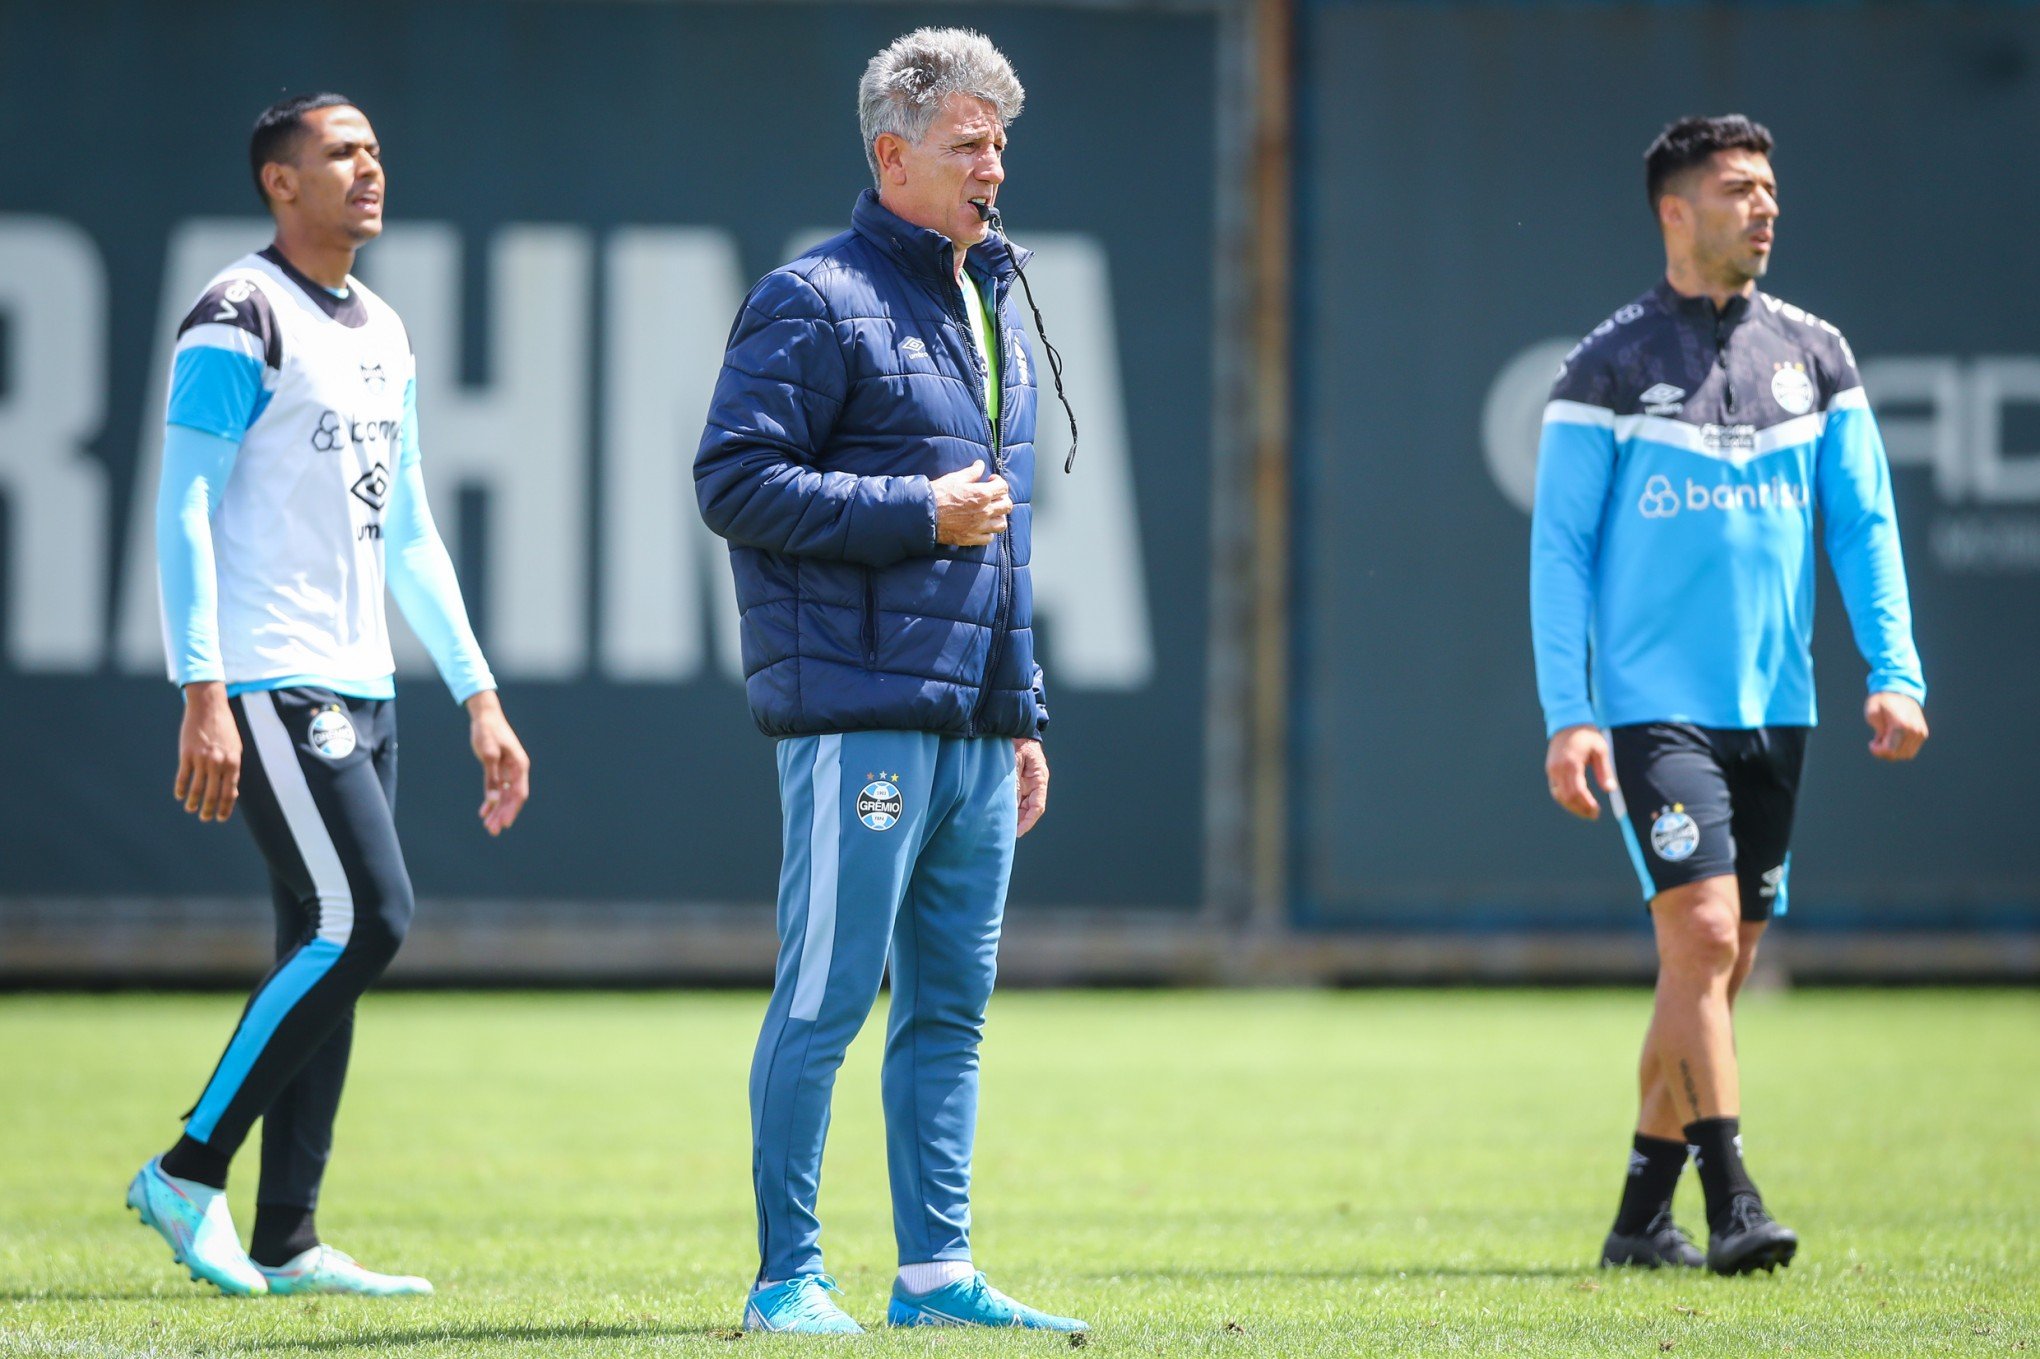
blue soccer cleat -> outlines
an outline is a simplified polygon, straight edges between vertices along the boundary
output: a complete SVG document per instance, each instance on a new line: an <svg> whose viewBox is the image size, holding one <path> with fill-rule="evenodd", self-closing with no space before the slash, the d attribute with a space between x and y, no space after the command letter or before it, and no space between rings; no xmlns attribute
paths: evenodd
<svg viewBox="0 0 2040 1359"><path fill-rule="evenodd" d="M911 1294L896 1280L888 1310L889 1326L964 1326L1037 1329L1061 1332L1085 1332L1090 1327L1082 1320L1051 1315L1017 1302L990 1285L981 1271L970 1279L957 1281L923 1294Z"/></svg>
<svg viewBox="0 0 2040 1359"><path fill-rule="evenodd" d="M432 1284L422 1277L385 1274L369 1270L341 1251L321 1243L278 1267L255 1266L267 1281L269 1292L276 1295L309 1294L340 1294L375 1297L428 1296L434 1292Z"/></svg>
<svg viewBox="0 0 2040 1359"><path fill-rule="evenodd" d="M803 1275L756 1290L747 1301L743 1317L743 1330L803 1334L862 1334L864 1329L835 1303L831 1295L841 1296L841 1292L832 1276Z"/></svg>
<svg viewBox="0 0 2040 1359"><path fill-rule="evenodd" d="M209 1283L231 1297L267 1294L269 1285L241 1247L224 1191L164 1175L157 1158L151 1160L135 1175L127 1191L126 1205L137 1212L143 1224L156 1230L171 1247L175 1261L187 1268L194 1281Z"/></svg>

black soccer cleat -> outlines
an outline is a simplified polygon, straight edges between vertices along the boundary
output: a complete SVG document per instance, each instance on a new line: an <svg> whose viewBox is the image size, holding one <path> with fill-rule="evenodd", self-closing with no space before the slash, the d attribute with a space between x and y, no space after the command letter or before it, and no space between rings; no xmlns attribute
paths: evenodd
<svg viewBox="0 0 2040 1359"><path fill-rule="evenodd" d="M1685 1268L1702 1268L1707 1259L1682 1229L1675 1224L1668 1209L1660 1212L1640 1235L1626 1235L1611 1231L1604 1244L1600 1267Z"/></svg>
<svg viewBox="0 0 2040 1359"><path fill-rule="evenodd" d="M1789 1265L1799 1243L1795 1232L1772 1219L1756 1194L1744 1193L1735 1195L1722 1224L1712 1232L1706 1262L1709 1269L1720 1275L1739 1275L1761 1269L1771 1271L1782 1265Z"/></svg>

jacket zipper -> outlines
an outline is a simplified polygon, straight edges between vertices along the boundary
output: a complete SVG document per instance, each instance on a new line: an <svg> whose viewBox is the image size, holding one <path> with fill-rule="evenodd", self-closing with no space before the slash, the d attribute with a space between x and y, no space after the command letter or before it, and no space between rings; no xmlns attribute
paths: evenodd
<svg viewBox="0 0 2040 1359"><path fill-rule="evenodd" d="M1717 363L1724 376L1725 412L1733 415L1736 406L1732 375L1726 351L1727 336L1724 330L1725 315L1718 308L1715 315L1714 338L1717 349Z"/></svg>
<svg viewBox="0 0 2040 1359"><path fill-rule="evenodd" d="M875 577L868 566L865 571L864 590L864 617L863 636L866 669L874 669L877 663L877 646L878 616Z"/></svg>
<svg viewBox="0 0 2040 1359"><path fill-rule="evenodd" d="M966 736L979 736L979 725L1004 648L1010 617L1012 591L1011 534L1010 524L997 535L998 602L995 613L993 635L987 653L984 676L967 725ZM1008 367L1004 350L1004 328L999 322L1003 311L1004 292L996 285L987 318L993 344L999 347L1000 415L994 418L983 395L989 373L974 335L968 347L979 377L976 393L985 415L990 436L994 472L1002 474L1005 469L1002 426L1005 407L1005 379ZM972 324L967 306L958 297L954 304L962 310L963 325L969 329ZM962 275L965 286L975 286L967 272Z"/></svg>

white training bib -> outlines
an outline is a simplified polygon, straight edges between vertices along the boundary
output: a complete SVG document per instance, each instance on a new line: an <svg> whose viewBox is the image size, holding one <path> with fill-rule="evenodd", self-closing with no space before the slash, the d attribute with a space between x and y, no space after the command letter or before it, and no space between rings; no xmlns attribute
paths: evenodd
<svg viewBox="0 0 2040 1359"><path fill-rule="evenodd" d="M201 346L229 350L262 363L262 390L212 521L221 659L229 685L311 674L342 682L382 680L395 669L387 635L382 521L400 466L406 388L416 369L407 334L395 311L352 277L342 298L302 276L273 249L245 257L216 276L180 331L177 353Z"/></svg>

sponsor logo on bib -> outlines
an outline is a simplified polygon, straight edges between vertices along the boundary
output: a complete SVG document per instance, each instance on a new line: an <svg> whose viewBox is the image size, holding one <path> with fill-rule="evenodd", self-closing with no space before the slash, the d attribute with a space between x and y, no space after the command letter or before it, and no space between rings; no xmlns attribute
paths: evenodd
<svg viewBox="0 0 2040 1359"><path fill-rule="evenodd" d="M379 461L355 480L350 489L354 495L375 510L380 511L385 508L390 484L388 468Z"/></svg>

